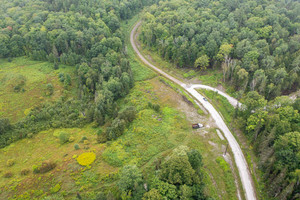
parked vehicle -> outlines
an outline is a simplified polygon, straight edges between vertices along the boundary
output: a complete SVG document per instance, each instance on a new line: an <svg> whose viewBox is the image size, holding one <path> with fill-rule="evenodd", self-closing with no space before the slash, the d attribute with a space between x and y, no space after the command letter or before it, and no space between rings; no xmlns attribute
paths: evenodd
<svg viewBox="0 0 300 200"><path fill-rule="evenodd" d="M192 128L195 129L201 128L205 126L204 125L200 123L196 123L198 124L192 124Z"/></svg>
<svg viewBox="0 0 300 200"><path fill-rule="evenodd" d="M209 101L205 98L203 98L204 101Z"/></svg>

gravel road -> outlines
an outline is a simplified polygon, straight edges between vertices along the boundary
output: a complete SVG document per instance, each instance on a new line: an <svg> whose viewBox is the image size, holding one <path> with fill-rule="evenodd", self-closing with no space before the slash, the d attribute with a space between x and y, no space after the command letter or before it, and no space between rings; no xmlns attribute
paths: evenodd
<svg viewBox="0 0 300 200"><path fill-rule="evenodd" d="M196 99L206 108L211 115L214 120L215 120L216 124L223 133L228 142L229 145L232 150L235 159L234 159L239 172L239 173L245 194L247 200L256 200L255 190L253 184L252 178L246 160L240 147L233 135L231 133L227 126L220 115L215 109L209 102L204 100L202 95L199 94L194 88L201 88L213 90L217 90L217 89L207 86L198 84L194 85L188 85L173 77L166 73L160 69L153 65L147 60L144 57L139 51L135 43L135 34L137 29L141 24L140 20L135 26L131 32L130 38L131 44L136 53L143 62L150 67L162 75L175 83L179 85ZM235 106L238 104L238 101L230 96L223 92L218 90L218 91L218 93L227 98L232 105Z"/></svg>

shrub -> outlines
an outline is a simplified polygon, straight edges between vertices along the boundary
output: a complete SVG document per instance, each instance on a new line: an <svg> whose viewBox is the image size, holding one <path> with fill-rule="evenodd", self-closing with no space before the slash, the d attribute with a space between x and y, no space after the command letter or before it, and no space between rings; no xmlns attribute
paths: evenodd
<svg viewBox="0 0 300 200"><path fill-rule="evenodd" d="M50 83L49 82L46 86L46 95L51 96L53 94L54 90L54 88L52 84Z"/></svg>
<svg viewBox="0 0 300 200"><path fill-rule="evenodd" d="M33 173L39 173L39 167L37 165L33 165L32 169L33 171Z"/></svg>
<svg viewBox="0 0 300 200"><path fill-rule="evenodd" d="M6 172L3 177L6 178L11 178L13 175L13 173L9 171L10 172Z"/></svg>
<svg viewBox="0 0 300 200"><path fill-rule="evenodd" d="M103 143L107 142L107 134L105 133L100 133L102 134L98 134L97 137L97 142L99 143Z"/></svg>
<svg viewBox="0 0 300 200"><path fill-rule="evenodd" d="M28 133L27 136L27 138L32 138L33 137L33 133Z"/></svg>
<svg viewBox="0 0 300 200"><path fill-rule="evenodd" d="M40 167L39 168L39 173L45 173L50 171L56 167L56 163L51 161L44 161Z"/></svg>
<svg viewBox="0 0 300 200"><path fill-rule="evenodd" d="M33 173L46 173L50 171L56 167L56 163L51 161L44 161L41 166L34 165L33 168Z"/></svg>
<svg viewBox="0 0 300 200"><path fill-rule="evenodd" d="M152 109L157 112L160 112L160 105L158 104L153 104L150 102L148 102L148 107Z"/></svg>
<svg viewBox="0 0 300 200"><path fill-rule="evenodd" d="M80 165L85 166L87 166L91 164L95 161L96 157L96 154L92 152L85 152L87 153L83 153L77 157L77 161Z"/></svg>
<svg viewBox="0 0 300 200"><path fill-rule="evenodd" d="M74 147L75 151L76 150L80 149L79 144L75 144Z"/></svg>
<svg viewBox="0 0 300 200"><path fill-rule="evenodd" d="M20 174L23 176L28 175L30 172L30 170L28 169L22 169Z"/></svg>
<svg viewBox="0 0 300 200"><path fill-rule="evenodd" d="M59 135L59 139L61 144L67 143L69 140L69 134L64 132L61 132Z"/></svg>
<svg viewBox="0 0 300 200"><path fill-rule="evenodd" d="M57 193L61 188L60 184L56 184L53 188L52 187L50 191L52 192L50 193Z"/></svg>
<svg viewBox="0 0 300 200"><path fill-rule="evenodd" d="M59 73L58 78L59 76L59 81L63 83L65 79L64 74L65 73Z"/></svg>
<svg viewBox="0 0 300 200"><path fill-rule="evenodd" d="M75 139L72 135L69 139L69 142L73 142Z"/></svg>
<svg viewBox="0 0 300 200"><path fill-rule="evenodd" d="M84 145L88 145L89 143L89 141L88 140L84 140Z"/></svg>
<svg viewBox="0 0 300 200"><path fill-rule="evenodd" d="M82 143L86 140L88 140L86 136L83 136L80 141Z"/></svg>
<svg viewBox="0 0 300 200"><path fill-rule="evenodd" d="M11 159L7 160L7 166L10 167L14 165L15 164L15 160Z"/></svg>

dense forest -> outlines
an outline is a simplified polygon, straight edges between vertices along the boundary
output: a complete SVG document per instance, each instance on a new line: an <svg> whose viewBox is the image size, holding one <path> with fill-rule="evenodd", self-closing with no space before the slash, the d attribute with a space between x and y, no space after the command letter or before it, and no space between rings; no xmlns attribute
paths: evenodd
<svg viewBox="0 0 300 200"><path fill-rule="evenodd" d="M241 1L237 0L223 1L172 1L153 7L151 11L144 16L145 23L141 31L140 39L149 47L155 48L162 57L173 62L179 67L194 67L202 69L209 67L218 67L223 69L223 79L238 90L255 90L268 99L273 99L278 95L287 93L296 89L299 85L299 73L300 57L299 53L300 45L300 39L299 35L300 29L299 17L300 13L300 4L296 1L270 1L266 0L256 1Z"/></svg>
<svg viewBox="0 0 300 200"><path fill-rule="evenodd" d="M276 1L266 0L252 1L248 0L244 1L238 0L215 1L211 0L193 1L189 0L181 1L174 0L154 5L144 16L144 22L141 29L140 39L149 49L154 50L163 58L174 63L179 68L196 68L205 72L205 69L210 68L223 71L223 81L238 91L242 102L246 105L246 109L236 112L236 120L251 142L259 159L259 168L264 172L263 177L266 186L265 191L270 199L300 199L300 118L299 111L300 99L293 100L286 96L280 95L288 94L299 89L300 73L300 3L296 1Z"/></svg>
<svg viewBox="0 0 300 200"><path fill-rule="evenodd" d="M78 99L67 100L63 98L54 105L48 104L33 109L26 118L16 124L11 125L8 119L0 119L0 147L5 146L16 140L25 137L29 133L35 133L50 128L79 126L94 121L101 125L118 114L118 108L115 101L128 93L133 84L132 74L129 61L126 57L126 51L124 47L124 36L120 27L121 20L126 20L143 8L143 6L150 5L156 2L139 0L133 1L94 1L90 0L84 1L59 1L25 0L23 1L3 1L0 8L0 58L9 58L19 56L26 56L35 60L46 60L53 63L53 70L57 69L60 63L76 67L76 72L78 76ZM59 79L68 83L68 78L62 74Z"/></svg>

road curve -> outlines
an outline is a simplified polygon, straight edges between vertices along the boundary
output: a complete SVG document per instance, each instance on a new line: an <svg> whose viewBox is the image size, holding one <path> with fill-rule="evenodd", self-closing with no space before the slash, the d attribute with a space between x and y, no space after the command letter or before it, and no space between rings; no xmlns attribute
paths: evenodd
<svg viewBox="0 0 300 200"><path fill-rule="evenodd" d="M256 200L255 190L253 184L252 178L245 158L239 145L220 115L215 109L209 102L204 100L202 95L200 95L195 89L200 85L188 85L173 77L153 65L147 60L143 56L138 49L135 43L135 35L137 28L142 24L140 20L134 27L131 32L130 37L130 41L133 48L136 53L143 62L150 67L165 77L169 79L175 83L179 85L196 99L206 108L211 115L214 120L215 120L216 124L223 133L228 142L228 143L232 150L237 168L238 168L239 173L245 194L246 200ZM231 97L224 93L226 95L231 98L233 104L237 105L237 100L234 101L234 98ZM209 90L212 87L206 86Z"/></svg>
<svg viewBox="0 0 300 200"><path fill-rule="evenodd" d="M218 94L226 98L230 104L234 107L235 107L239 106L240 108L241 103L236 99L223 92L222 91L217 89L210 86L199 84L192 84L191 87L195 89L196 88L200 88L208 90L212 90L213 91L218 92Z"/></svg>

